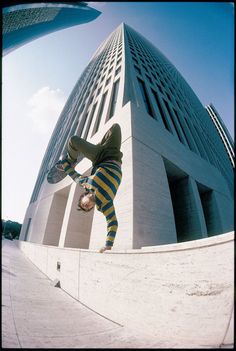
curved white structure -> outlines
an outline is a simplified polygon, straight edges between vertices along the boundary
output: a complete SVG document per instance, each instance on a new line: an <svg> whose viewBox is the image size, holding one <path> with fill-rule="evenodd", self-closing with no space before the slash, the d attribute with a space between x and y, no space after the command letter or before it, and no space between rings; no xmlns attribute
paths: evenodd
<svg viewBox="0 0 236 351"><path fill-rule="evenodd" d="M233 169L224 146L216 129L207 112L185 80L167 58L147 40L127 25L121 24L96 51L72 92L59 118L44 157L22 228L20 239L40 244L87 249L94 249L104 245L106 232L105 217L97 211L87 214L77 212L76 205L82 189L68 177L56 185L49 185L46 180L47 171L66 151L68 138L75 134L96 145L113 123L118 123L122 131L122 141L121 150L124 156L122 166L123 178L114 202L119 225L114 245L115 249L138 249L144 246L169 244L204 238L225 233L233 230ZM80 174L90 174L92 163L84 158L76 167Z"/></svg>
<svg viewBox="0 0 236 351"><path fill-rule="evenodd" d="M20 248L33 263L52 280L59 279L61 288L88 307L108 318L122 325L127 326L141 332L149 333L167 348L209 348L233 344L234 272L233 268L234 256L234 233L228 233L218 236L177 244L164 245L136 250L111 251L101 255L96 251L79 249L59 248L26 242L19 242Z"/></svg>
<svg viewBox="0 0 236 351"><path fill-rule="evenodd" d="M17 0L13 2L5 2L2 12L2 38L3 48L2 52L3 56L8 54L14 50L28 43L45 35L73 26L89 22L100 16L101 12L87 6L87 4L83 2L40 2L34 1L30 2Z"/></svg>

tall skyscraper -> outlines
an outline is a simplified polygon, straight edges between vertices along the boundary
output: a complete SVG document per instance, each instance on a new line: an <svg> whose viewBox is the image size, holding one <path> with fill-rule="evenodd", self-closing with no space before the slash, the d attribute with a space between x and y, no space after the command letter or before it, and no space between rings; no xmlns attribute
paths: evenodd
<svg viewBox="0 0 236 351"><path fill-rule="evenodd" d="M121 24L97 49L75 86L65 105L56 125L44 157L22 228L20 239L60 247L97 248L104 244L106 224L104 216L96 210L86 214L76 210L77 200L83 190L68 177L56 185L48 184L46 178L47 171L65 151L69 137L75 134L96 145L113 123L119 123L122 129L123 175L122 182L115 200L115 204L119 225L114 248L135 248L187 241L224 233L233 230L233 169L219 134L209 118L207 112L185 80L170 61L144 37L126 24ZM81 174L90 174L91 162L84 157L77 166L77 171Z"/></svg>
<svg viewBox="0 0 236 351"><path fill-rule="evenodd" d="M211 119L215 126L226 149L228 156L233 167L235 167L235 163L234 160L235 156L234 151L234 143L224 123L219 114L213 105L214 104L210 104L205 107Z"/></svg>
<svg viewBox="0 0 236 351"><path fill-rule="evenodd" d="M100 12L90 7L89 8L85 2L53 2L49 3L43 2L38 2L26 3L23 0L19 5L17 2L13 5L4 7L2 18L3 19L2 28L3 56L33 40L50 33L73 26L92 21L100 15Z"/></svg>

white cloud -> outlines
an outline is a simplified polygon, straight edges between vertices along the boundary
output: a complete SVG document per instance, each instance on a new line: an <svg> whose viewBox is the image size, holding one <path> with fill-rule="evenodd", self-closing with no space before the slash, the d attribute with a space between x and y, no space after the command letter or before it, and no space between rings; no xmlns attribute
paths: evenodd
<svg viewBox="0 0 236 351"><path fill-rule="evenodd" d="M33 124L33 130L39 134L47 135L51 135L51 134L61 112L65 104L66 98L63 92L59 89L54 90L49 87L43 87L36 92L27 102L30 109L27 115L31 120Z"/></svg>

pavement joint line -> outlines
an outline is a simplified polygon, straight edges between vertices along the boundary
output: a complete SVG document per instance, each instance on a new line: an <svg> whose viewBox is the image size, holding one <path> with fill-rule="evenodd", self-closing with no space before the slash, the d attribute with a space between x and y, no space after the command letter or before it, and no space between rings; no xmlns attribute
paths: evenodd
<svg viewBox="0 0 236 351"><path fill-rule="evenodd" d="M10 275L8 279L9 285L9 295L10 299L11 307L12 316L15 330L15 334L13 335L16 335L18 342L20 346L20 348L22 348L21 341L20 343L20 338L18 334L16 325L14 312L12 298L12 294L11 289L10 278L11 280ZM11 268L10 262L9 261L9 271L12 275Z"/></svg>
<svg viewBox="0 0 236 351"><path fill-rule="evenodd" d="M231 318L229 318L227 326L225 331L221 345L225 345L224 342L225 339L229 328L230 326L230 324ZM234 310L234 300L232 304L230 316L232 317Z"/></svg>
<svg viewBox="0 0 236 351"><path fill-rule="evenodd" d="M66 291L61 288L61 290L62 290L69 296L78 303L82 305L89 310L90 310L96 314L109 321L121 327L123 327L125 326L121 324L112 320L96 311L89 307L78 299L78 300L74 297L71 295Z"/></svg>

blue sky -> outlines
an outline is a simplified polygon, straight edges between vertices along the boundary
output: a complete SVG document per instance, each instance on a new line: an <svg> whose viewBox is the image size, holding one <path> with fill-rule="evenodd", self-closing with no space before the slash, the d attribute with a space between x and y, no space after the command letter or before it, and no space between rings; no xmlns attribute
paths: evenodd
<svg viewBox="0 0 236 351"><path fill-rule="evenodd" d="M3 100L2 105L2 136L3 140L2 163L2 218L23 222L25 212L27 208L45 150L54 126L65 103L76 82L97 48L121 22L125 22L153 43L175 66L195 92L203 105L213 103L233 138L234 134L234 4L229 2L126 2L89 2L88 5L102 11L101 15L92 22L53 33L32 42L16 50L3 58L2 63Z"/></svg>

